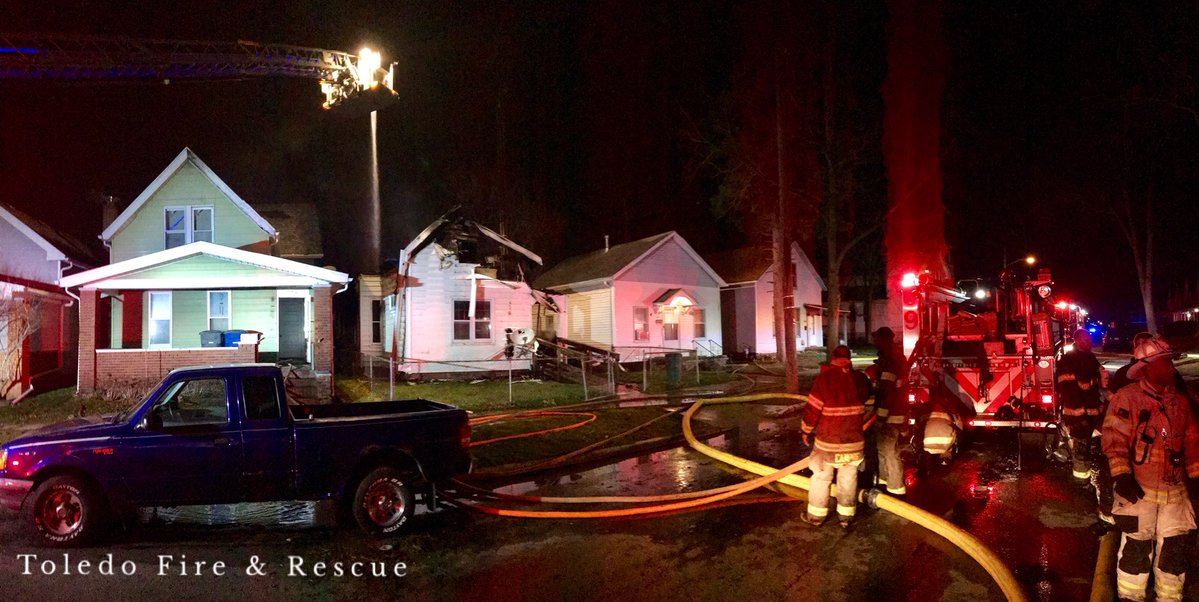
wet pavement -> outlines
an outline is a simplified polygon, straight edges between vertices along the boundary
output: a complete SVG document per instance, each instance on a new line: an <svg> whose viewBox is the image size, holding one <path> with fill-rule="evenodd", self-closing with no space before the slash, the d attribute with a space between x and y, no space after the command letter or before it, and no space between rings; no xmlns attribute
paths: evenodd
<svg viewBox="0 0 1199 602"><path fill-rule="evenodd" d="M373 599L385 596L437 600L672 600L682 598L703 600L1002 600L998 587L978 564L943 538L882 511L864 511L849 532L832 525L814 529L799 520L803 502L742 505L661 517L609 520L537 520L500 518L451 509L417 517L406 537L385 543L363 539L354 531L328 528L319 507L299 504L276 508L161 509L144 518L155 520L105 545L69 552L74 560L132 562L137 570L133 576L44 575L36 563L28 576L21 553L61 560L62 553L25 544L13 515L0 513L0 578L10 599L54 598L95 599L188 597L203 599ZM941 516L976 535L1010 565L1032 600L1086 600L1099 543L1092 533L1094 497L1070 481L1068 466L1046 460L1043 447L1030 435L1020 445L1011 431L975 435L952 465L932 467L925 476L909 468L909 502ZM641 455L599 467L510 484L503 492L563 496L663 494L737 483L743 476L697 453L681 448ZM705 408L698 418L732 430L711 444L776 467L791 463L803 453L793 418L775 421L779 406L748 405ZM354 563L405 564L404 576L362 577L313 574L313 562L342 562L346 574ZM186 554L188 561L227 562L227 575L180 575L177 561ZM201 526L240 517L318 526ZM265 576L244 574L253 555L266 564ZM164 574L159 575L162 555L173 556ZM302 561L299 575L289 568ZM1199 594L1193 583L1187 593Z"/></svg>

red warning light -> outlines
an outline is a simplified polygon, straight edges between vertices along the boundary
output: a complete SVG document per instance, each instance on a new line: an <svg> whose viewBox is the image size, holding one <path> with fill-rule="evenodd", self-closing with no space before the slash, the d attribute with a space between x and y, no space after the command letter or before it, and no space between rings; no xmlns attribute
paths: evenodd
<svg viewBox="0 0 1199 602"><path fill-rule="evenodd" d="M1063 310L1068 308L1069 304L1065 301L1060 301L1054 305L1057 309L1061 309Z"/></svg>
<svg viewBox="0 0 1199 602"><path fill-rule="evenodd" d="M902 277L900 284L902 288L912 288L918 286L920 282L917 273L905 273Z"/></svg>

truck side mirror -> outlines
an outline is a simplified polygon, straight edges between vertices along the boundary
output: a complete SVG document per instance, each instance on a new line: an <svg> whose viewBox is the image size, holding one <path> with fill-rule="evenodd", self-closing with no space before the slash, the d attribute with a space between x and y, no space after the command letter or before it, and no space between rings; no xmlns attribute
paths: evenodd
<svg viewBox="0 0 1199 602"><path fill-rule="evenodd" d="M162 417L152 408L142 419L137 426L138 430L159 431L163 429L163 424Z"/></svg>

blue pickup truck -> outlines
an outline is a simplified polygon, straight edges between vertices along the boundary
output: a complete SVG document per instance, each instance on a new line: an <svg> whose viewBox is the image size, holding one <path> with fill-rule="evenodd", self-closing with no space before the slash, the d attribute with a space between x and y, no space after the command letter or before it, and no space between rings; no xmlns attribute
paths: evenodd
<svg viewBox="0 0 1199 602"><path fill-rule="evenodd" d="M276 366L255 364L177 369L168 374L142 403L114 416L81 418L45 428L0 446L0 504L20 513L35 537L52 546L84 545L138 507L299 500L339 500L346 515L372 536L386 536L399 531L411 516L418 494L430 507L436 502L434 484L470 470L468 416L462 409L426 400L311 406L288 405L281 371Z"/></svg>

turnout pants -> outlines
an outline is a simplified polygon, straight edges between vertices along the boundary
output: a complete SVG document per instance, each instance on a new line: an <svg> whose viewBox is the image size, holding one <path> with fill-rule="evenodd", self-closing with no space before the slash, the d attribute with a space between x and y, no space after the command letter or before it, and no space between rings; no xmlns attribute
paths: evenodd
<svg viewBox="0 0 1199 602"><path fill-rule="evenodd" d="M1090 450L1092 435L1101 417L1085 415L1063 417L1063 422L1070 439L1070 449L1072 460L1072 466L1073 478L1081 480L1089 480L1091 475L1091 457Z"/></svg>
<svg viewBox="0 0 1199 602"><path fill-rule="evenodd" d="M811 462L809 466L813 473L810 482L807 511L809 516L819 519L827 517L829 511L830 491L835 472L837 487L837 513L840 518L847 519L851 518L856 514L858 470L858 465L862 462L864 454L835 454L815 449L811 455Z"/></svg>
<svg viewBox="0 0 1199 602"><path fill-rule="evenodd" d="M1145 498L1133 503L1117 495L1113 512L1117 528L1122 531L1117 568L1117 591L1119 597L1141 602L1145 599L1151 569L1153 574L1157 602L1178 602L1182 600L1186 566L1187 536L1196 526L1193 509L1187 496L1183 494L1165 504L1154 503Z"/></svg>
<svg viewBox="0 0 1199 602"><path fill-rule="evenodd" d="M879 482L885 483L887 492L893 495L906 495L906 490L903 467L900 454L900 443L903 426L899 424L888 423L883 425L878 435Z"/></svg>
<svg viewBox="0 0 1199 602"><path fill-rule="evenodd" d="M948 413L936 411L930 414L924 427L923 440L923 450L934 456L942 456L950 451L956 440L956 432L951 418Z"/></svg>

